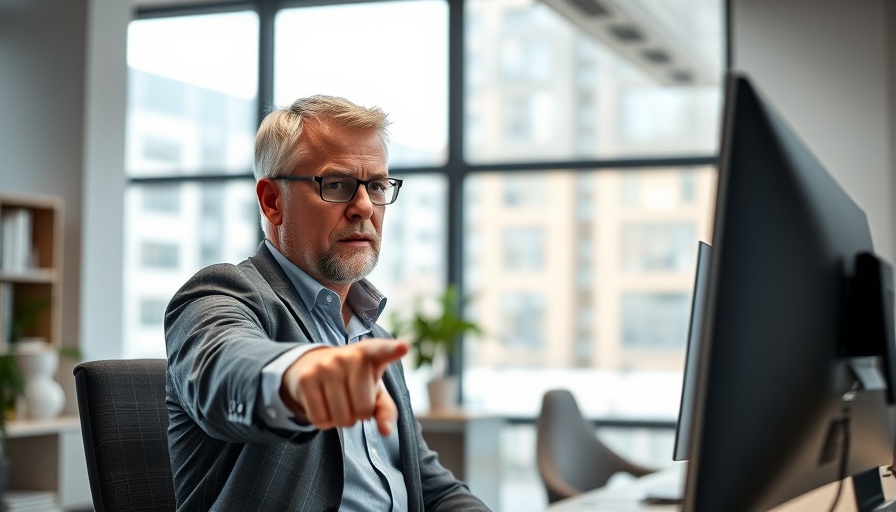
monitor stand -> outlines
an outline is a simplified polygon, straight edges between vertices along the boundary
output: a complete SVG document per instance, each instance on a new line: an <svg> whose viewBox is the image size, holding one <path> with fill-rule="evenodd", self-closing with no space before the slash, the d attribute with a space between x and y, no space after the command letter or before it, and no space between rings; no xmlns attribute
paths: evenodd
<svg viewBox="0 0 896 512"><path fill-rule="evenodd" d="M896 501L887 501L884 496L879 467L873 469L857 474L852 477L857 507L859 512L896 512Z"/></svg>

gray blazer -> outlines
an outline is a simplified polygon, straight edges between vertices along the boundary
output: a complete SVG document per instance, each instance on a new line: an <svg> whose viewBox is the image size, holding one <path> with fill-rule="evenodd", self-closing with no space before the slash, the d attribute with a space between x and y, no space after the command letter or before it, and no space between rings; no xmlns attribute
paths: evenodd
<svg viewBox="0 0 896 512"><path fill-rule="evenodd" d="M270 429L254 412L259 401L261 368L287 350L305 343L322 341L304 304L264 243L255 256L237 265L221 264L202 269L175 294L166 311L165 328L168 361L166 395L169 416L168 439L178 510L322 511L339 509L343 489L342 439L338 429L298 433ZM412 410L400 362L389 366L382 380L397 406L401 463L411 511L436 510L489 510L468 489L437 461L437 454L427 447ZM390 337L377 325L372 332L376 337Z"/></svg>

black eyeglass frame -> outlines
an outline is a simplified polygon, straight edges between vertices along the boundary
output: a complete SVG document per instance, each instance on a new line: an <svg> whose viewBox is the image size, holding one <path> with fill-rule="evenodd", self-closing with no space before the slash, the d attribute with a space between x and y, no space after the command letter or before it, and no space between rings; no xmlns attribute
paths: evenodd
<svg viewBox="0 0 896 512"><path fill-rule="evenodd" d="M335 176L282 176L272 177L269 179L292 181L314 181L318 183L319 187L319 194L322 200L326 202L339 204L351 202L354 198L361 185L364 185L372 204L379 206L383 206L391 204L397 200L403 180L395 178L386 178L386 181L396 189L391 201L387 203L378 203L373 200L368 188L368 184L382 180L383 179L366 180L362 180L349 176L344 176L340 175L335 177L346 179L351 179L356 182L356 186L350 197L344 201L337 201L326 199L323 194L323 183L324 179L333 177Z"/></svg>

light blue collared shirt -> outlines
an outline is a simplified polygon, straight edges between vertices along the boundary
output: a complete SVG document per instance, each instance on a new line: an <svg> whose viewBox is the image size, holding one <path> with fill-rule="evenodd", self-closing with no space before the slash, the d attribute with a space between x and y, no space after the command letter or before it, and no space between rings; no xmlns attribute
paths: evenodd
<svg viewBox="0 0 896 512"><path fill-rule="evenodd" d="M347 428L341 428L344 448L344 486L340 510L385 510L400 511L408 509L407 491L401 470L399 442L396 428L387 438L379 434L375 420L369 419ZM351 286L346 301L353 312L347 326L343 324L340 299L337 293L324 287L284 256L266 239L265 244L288 277L307 308L324 343L330 346L340 346L357 342L370 335L372 327L384 309L386 298L364 278ZM288 351L264 367L262 374L262 417L270 427L299 431L313 430L314 426L305 426L295 423L293 414L285 405L278 394L284 372L300 355L324 345L311 343Z"/></svg>

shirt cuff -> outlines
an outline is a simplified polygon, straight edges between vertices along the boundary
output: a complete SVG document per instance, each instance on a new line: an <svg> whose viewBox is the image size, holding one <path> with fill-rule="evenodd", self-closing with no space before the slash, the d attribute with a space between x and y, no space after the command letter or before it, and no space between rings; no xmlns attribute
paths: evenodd
<svg viewBox="0 0 896 512"><path fill-rule="evenodd" d="M313 425L303 425L296 422L294 413L287 408L280 396L280 391L283 375L290 365L307 352L319 348L325 348L326 345L308 343L287 351L266 365L261 371L261 389L262 399L260 416L269 427L299 432L306 432L316 430Z"/></svg>

